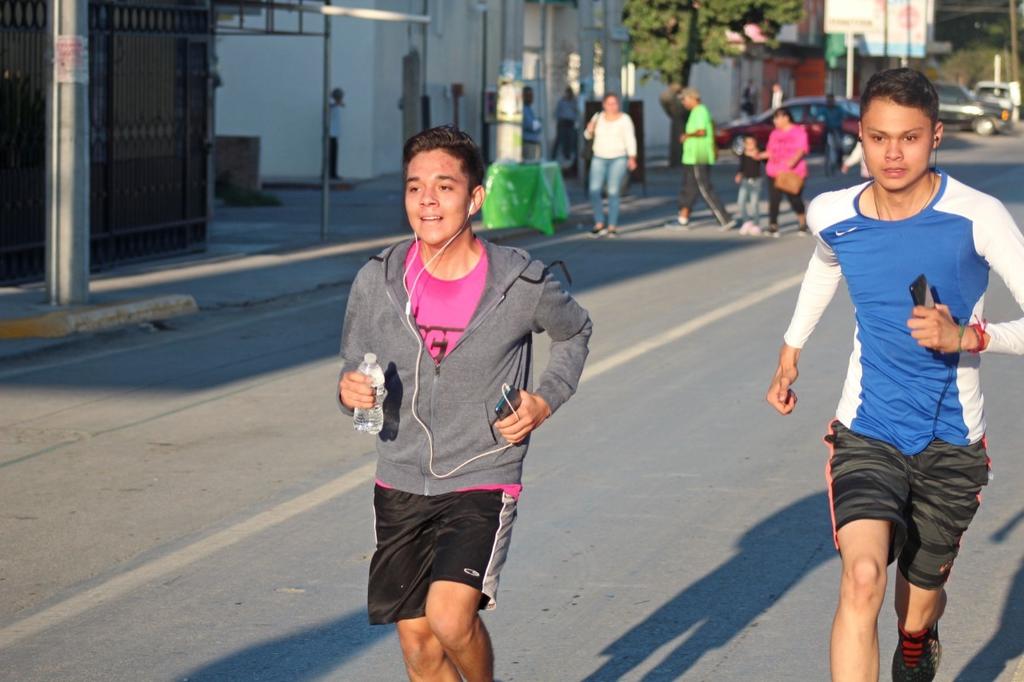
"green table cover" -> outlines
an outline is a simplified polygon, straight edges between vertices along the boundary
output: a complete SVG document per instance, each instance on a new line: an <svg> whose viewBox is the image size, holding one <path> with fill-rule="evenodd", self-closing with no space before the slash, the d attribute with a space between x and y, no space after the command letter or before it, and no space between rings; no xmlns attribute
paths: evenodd
<svg viewBox="0 0 1024 682"><path fill-rule="evenodd" d="M504 163L492 164L487 171L485 186L487 193L483 208L483 224L486 229L497 229L521 227L530 227L549 235L554 234L554 223L566 220L569 214L569 202L560 167L556 162L522 164Z"/></svg>

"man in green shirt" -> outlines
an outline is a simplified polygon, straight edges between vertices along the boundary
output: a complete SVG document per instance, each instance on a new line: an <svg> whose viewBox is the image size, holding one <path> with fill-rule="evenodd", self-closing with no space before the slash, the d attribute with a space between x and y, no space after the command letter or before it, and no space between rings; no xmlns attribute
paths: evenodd
<svg viewBox="0 0 1024 682"><path fill-rule="evenodd" d="M694 88L685 88L681 93L683 104L689 111L684 134L680 137L683 145L683 179L679 199L678 225L688 229L692 207L699 195L708 205L724 232L733 226L733 221L713 188L710 178L710 170L716 159L716 147L714 135L714 126L709 110L701 103L699 91Z"/></svg>

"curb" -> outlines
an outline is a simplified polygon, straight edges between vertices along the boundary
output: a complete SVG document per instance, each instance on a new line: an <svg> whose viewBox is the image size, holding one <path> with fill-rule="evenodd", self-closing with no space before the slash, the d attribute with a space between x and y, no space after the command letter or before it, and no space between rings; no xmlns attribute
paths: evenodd
<svg viewBox="0 0 1024 682"><path fill-rule="evenodd" d="M0 339L49 338L65 337L77 333L90 332L196 313L199 309L192 295L167 295L153 298L100 305L91 307L60 310L37 316L5 320L0 320Z"/></svg>

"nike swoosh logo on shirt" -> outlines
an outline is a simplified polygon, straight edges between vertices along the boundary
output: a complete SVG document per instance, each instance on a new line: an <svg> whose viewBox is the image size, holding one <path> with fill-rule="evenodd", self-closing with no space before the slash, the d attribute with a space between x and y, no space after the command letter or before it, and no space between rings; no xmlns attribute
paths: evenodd
<svg viewBox="0 0 1024 682"><path fill-rule="evenodd" d="M849 229L845 231L836 231L836 236L839 237L845 236L845 235L850 233L858 229L859 228L855 226L855 227Z"/></svg>

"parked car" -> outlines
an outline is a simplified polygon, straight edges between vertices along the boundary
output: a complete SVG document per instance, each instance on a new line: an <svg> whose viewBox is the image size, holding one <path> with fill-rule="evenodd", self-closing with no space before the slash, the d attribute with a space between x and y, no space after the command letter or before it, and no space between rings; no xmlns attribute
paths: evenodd
<svg viewBox="0 0 1024 682"><path fill-rule="evenodd" d="M733 121L716 129L716 143L719 148L730 148L737 156L742 155L745 136L754 136L763 150L766 146L769 135L774 127L772 119L774 113L770 110L751 117L744 117ZM824 114L826 106L826 96L811 96L794 98L784 101L782 105L792 113L794 123L803 125L807 130L812 152L825 151L825 133ZM860 116L859 102L839 97L835 97L836 104L844 113L842 142L844 155L849 153L855 145L858 137L858 123Z"/></svg>
<svg viewBox="0 0 1024 682"><path fill-rule="evenodd" d="M973 92L974 97L981 100L991 101L1010 111L1013 118L1014 110L1019 104L1019 87L1016 83L1011 83L992 81L980 81L975 84Z"/></svg>
<svg viewBox="0 0 1024 682"><path fill-rule="evenodd" d="M951 128L966 130L971 129L980 135L986 136L1012 129L1011 110L990 101L976 99L970 92L958 84L946 83L935 83L939 98L939 116L944 125Z"/></svg>

